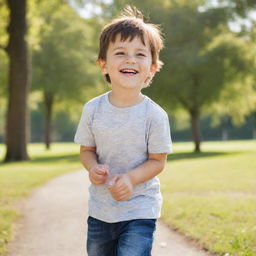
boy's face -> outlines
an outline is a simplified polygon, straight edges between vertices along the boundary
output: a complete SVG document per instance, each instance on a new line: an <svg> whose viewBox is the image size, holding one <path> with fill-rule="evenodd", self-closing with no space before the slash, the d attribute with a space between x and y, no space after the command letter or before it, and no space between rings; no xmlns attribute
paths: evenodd
<svg viewBox="0 0 256 256"><path fill-rule="evenodd" d="M148 82L149 78L153 77L156 71L156 65L152 65L152 59L150 47L147 38L145 38L145 46L139 37L135 37L132 41L127 40L122 42L120 35L117 35L115 42L111 42L109 45L106 56L106 60L100 60L99 63L103 74L109 74L111 82L112 88L116 87L130 89L141 90Z"/></svg>

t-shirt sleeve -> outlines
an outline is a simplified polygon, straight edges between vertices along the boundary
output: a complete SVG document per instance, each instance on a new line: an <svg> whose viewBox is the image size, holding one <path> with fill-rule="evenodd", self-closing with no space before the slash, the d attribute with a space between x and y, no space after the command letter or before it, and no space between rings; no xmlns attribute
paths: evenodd
<svg viewBox="0 0 256 256"><path fill-rule="evenodd" d="M92 120L92 108L90 108L86 103L83 108L83 111L78 125L74 139L74 142L81 145L91 147L95 147L95 140L92 131L92 126L91 128Z"/></svg>
<svg viewBox="0 0 256 256"><path fill-rule="evenodd" d="M171 138L169 120L168 116L165 112L161 112L154 115L151 121L151 122L149 130L148 147L148 153L172 153L172 142Z"/></svg>

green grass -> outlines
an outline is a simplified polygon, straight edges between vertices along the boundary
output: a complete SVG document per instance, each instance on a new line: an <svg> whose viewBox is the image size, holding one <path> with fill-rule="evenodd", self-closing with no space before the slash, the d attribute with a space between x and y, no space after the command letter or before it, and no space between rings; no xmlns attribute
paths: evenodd
<svg viewBox="0 0 256 256"><path fill-rule="evenodd" d="M5 255L5 247L11 237L11 233L12 225L19 215L15 207L15 203L29 194L32 189L44 183L50 179L60 174L80 169L83 168L79 162L78 152L80 147L72 143L59 143L57 144L53 144L50 151L45 151L43 144L30 144L28 150L31 157L31 161L27 161L16 163L10 163L6 164L0 163L0 256ZM3 159L5 149L3 145L0 145L0 159Z"/></svg>
<svg viewBox="0 0 256 256"><path fill-rule="evenodd" d="M256 256L256 142L252 141L233 141L231 142L209 142L202 144L203 153L198 154L188 153L194 146L190 143L178 143L174 145L174 154L168 157L169 160L165 170L160 176L164 200L163 210L162 215L166 223L183 233L188 237L196 240L203 247L220 254L229 253L230 256Z"/></svg>

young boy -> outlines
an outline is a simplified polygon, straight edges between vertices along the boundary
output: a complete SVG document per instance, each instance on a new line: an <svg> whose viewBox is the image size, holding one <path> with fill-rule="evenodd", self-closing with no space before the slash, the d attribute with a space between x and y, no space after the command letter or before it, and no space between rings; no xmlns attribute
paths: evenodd
<svg viewBox="0 0 256 256"><path fill-rule="evenodd" d="M163 46L162 40L159 29L156 25L145 23L140 12L134 8L128 7L120 18L115 19L103 29L100 39L100 49L97 62L103 74L111 85L112 90L89 101L84 107L80 122L75 137L75 142L81 145L80 152L81 162L88 171L91 184L90 188L87 248L88 256L150 256L155 228L156 220L160 215L162 200L159 181L156 176L164 169L167 154L171 152L171 143L169 123L166 112L149 98L141 93L141 89L148 86L156 72L160 69L159 53Z"/></svg>

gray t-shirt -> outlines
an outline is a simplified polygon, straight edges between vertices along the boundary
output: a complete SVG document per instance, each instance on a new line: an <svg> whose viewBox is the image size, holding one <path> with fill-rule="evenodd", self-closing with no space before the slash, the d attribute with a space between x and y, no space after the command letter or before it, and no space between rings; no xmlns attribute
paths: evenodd
<svg viewBox="0 0 256 256"><path fill-rule="evenodd" d="M106 93L91 100L84 106L82 115L75 136L75 142L81 145L95 147L98 158L98 162L109 166L109 176L105 185L91 185L89 189L90 194L89 201L89 215L100 220L111 223L135 219L143 219L159 218L161 209L162 201L159 179L155 177L148 181L135 187L134 188L132 197L127 201L121 202L114 200L107 188L109 180L115 175L127 172L148 160L148 153L171 153L171 142L169 122L166 112L158 105L145 95L143 101L136 105L130 107L120 108L115 106L110 103L108 95L110 92Z"/></svg>

